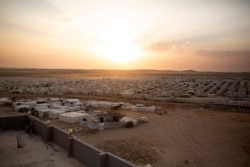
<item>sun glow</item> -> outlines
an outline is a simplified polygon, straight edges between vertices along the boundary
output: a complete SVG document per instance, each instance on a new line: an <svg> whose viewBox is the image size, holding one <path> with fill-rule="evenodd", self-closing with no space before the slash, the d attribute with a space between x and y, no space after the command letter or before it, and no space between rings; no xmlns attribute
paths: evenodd
<svg viewBox="0 0 250 167"><path fill-rule="evenodd" d="M99 43L95 50L96 50L99 55L113 62L123 64L123 63L127 63L136 60L140 56L141 52L138 45L134 42L137 34L132 28L128 26L130 24L126 24L126 22L119 21L116 19L112 19L112 18L108 21L106 21L101 24L100 25L96 30L96 35L99 42Z"/></svg>
<svg viewBox="0 0 250 167"><path fill-rule="evenodd" d="M114 41L110 42L105 42L98 47L98 51L100 55L109 60L118 63L127 63L132 61L136 59L140 56L140 51L135 44L134 44L127 42L117 41Z"/></svg>

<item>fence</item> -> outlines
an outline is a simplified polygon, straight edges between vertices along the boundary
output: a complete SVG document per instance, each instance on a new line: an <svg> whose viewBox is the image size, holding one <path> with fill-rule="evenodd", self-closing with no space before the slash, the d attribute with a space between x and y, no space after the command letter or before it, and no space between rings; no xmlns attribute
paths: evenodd
<svg viewBox="0 0 250 167"><path fill-rule="evenodd" d="M74 136L69 135L68 133L54 126L46 125L45 123L33 116L22 115L20 116L4 117L0 117L0 129L4 130L13 129L24 128L27 124L31 126L33 132L41 136L44 141L49 142L53 142L63 148L68 152L68 155L74 157L84 164L89 167L118 167L116 166L123 167L136 167L135 165L114 155L110 153L103 152L100 150L78 139Z"/></svg>

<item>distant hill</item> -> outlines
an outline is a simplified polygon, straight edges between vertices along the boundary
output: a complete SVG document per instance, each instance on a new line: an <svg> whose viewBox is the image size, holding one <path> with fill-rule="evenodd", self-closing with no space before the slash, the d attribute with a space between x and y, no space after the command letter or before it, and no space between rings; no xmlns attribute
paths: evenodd
<svg viewBox="0 0 250 167"><path fill-rule="evenodd" d="M191 72L194 73L199 71L191 70L185 70L181 72Z"/></svg>
<svg viewBox="0 0 250 167"><path fill-rule="evenodd" d="M135 78L150 77L155 76L176 75L197 75L201 76L202 75L206 76L211 75L225 76L226 75L249 76L250 74L249 72L243 72L239 73L235 72L207 72L191 70L185 70L181 71L175 70L165 70L143 69L133 69L128 70L106 69L42 69L20 68L0 68L0 77L49 77L70 78L79 78L96 77L101 78L105 77L108 78L108 77L113 78Z"/></svg>

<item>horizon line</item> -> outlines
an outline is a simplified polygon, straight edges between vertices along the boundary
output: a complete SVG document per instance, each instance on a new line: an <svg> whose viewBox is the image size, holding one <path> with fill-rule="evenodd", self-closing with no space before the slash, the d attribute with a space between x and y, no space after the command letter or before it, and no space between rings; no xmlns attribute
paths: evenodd
<svg viewBox="0 0 250 167"><path fill-rule="evenodd" d="M250 73L250 71L212 71L210 70L206 71L202 71L191 69L182 70L166 69L106 69L88 68L43 68L25 67L0 67L0 69L18 69L35 70L91 70L109 71L157 71L174 72L195 72L200 73L198 72L205 73L238 73Z"/></svg>

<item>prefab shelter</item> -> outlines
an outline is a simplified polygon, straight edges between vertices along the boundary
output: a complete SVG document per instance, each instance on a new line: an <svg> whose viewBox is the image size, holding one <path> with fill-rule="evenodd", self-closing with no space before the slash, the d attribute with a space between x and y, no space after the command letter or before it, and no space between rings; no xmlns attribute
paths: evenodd
<svg viewBox="0 0 250 167"><path fill-rule="evenodd" d="M32 108L33 108L37 105L37 101L29 101L25 102L25 104L31 107Z"/></svg>
<svg viewBox="0 0 250 167"><path fill-rule="evenodd" d="M66 112L64 110L50 109L49 112L49 118L58 118L60 114L62 114Z"/></svg>
<svg viewBox="0 0 250 167"><path fill-rule="evenodd" d="M5 97L4 98L0 98L0 106L9 105L12 103L12 100L8 99L10 98Z"/></svg>
<svg viewBox="0 0 250 167"><path fill-rule="evenodd" d="M65 99L64 102L65 105L70 106L81 105L82 104L80 100L78 99Z"/></svg>
<svg viewBox="0 0 250 167"><path fill-rule="evenodd" d="M50 109L46 108L35 108L35 112L36 110L38 112L38 116L41 117L49 117L49 115Z"/></svg>
<svg viewBox="0 0 250 167"><path fill-rule="evenodd" d="M54 102L59 102L60 100L60 98L50 98L49 101Z"/></svg>
<svg viewBox="0 0 250 167"><path fill-rule="evenodd" d="M155 112L156 111L156 107L154 106L144 107L136 106L132 106L131 109L133 111L147 112Z"/></svg>
<svg viewBox="0 0 250 167"><path fill-rule="evenodd" d="M99 105L97 101L91 100L92 101L87 101L86 104L87 107L94 108L96 109L99 108Z"/></svg>
<svg viewBox="0 0 250 167"><path fill-rule="evenodd" d="M81 110L81 107L79 106L71 106L73 107L69 106L63 106L63 108L67 111L77 111Z"/></svg>
<svg viewBox="0 0 250 167"><path fill-rule="evenodd" d="M137 125L137 120L134 119L130 117L126 116L125 116L121 118L120 121L120 122L122 126L126 126L128 123L132 122L134 127L135 126Z"/></svg>
<svg viewBox="0 0 250 167"><path fill-rule="evenodd" d="M91 101L87 101L86 104L88 106L94 108L99 108L110 109L115 106L121 106L124 104L120 102L103 101L98 101L90 100Z"/></svg>
<svg viewBox="0 0 250 167"><path fill-rule="evenodd" d="M70 123L77 123L81 121L79 120L81 120L87 115L89 114L77 112L67 112L69 113L64 113L59 115L59 120Z"/></svg>
<svg viewBox="0 0 250 167"><path fill-rule="evenodd" d="M105 101L101 101L100 100L99 105L100 108L111 109L112 105L112 102Z"/></svg>
<svg viewBox="0 0 250 167"><path fill-rule="evenodd" d="M130 98L135 94L133 93L119 93L122 97L126 98Z"/></svg>
<svg viewBox="0 0 250 167"><path fill-rule="evenodd" d="M115 113L111 112L109 113L103 113L97 114L98 119L99 117L100 123L102 123L115 122L119 122L119 121L122 116L120 113Z"/></svg>
<svg viewBox="0 0 250 167"><path fill-rule="evenodd" d="M122 117L124 116L119 113L113 112L109 112L107 113L102 113L97 115L97 116L99 119L100 123L101 123L105 124L103 125L104 129L113 128L117 128L121 127L121 123L119 121L121 117Z"/></svg>
<svg viewBox="0 0 250 167"><path fill-rule="evenodd" d="M22 104L23 105L18 105L14 107L14 111L19 112L27 112L31 110L33 108L28 105Z"/></svg>
<svg viewBox="0 0 250 167"><path fill-rule="evenodd" d="M91 116L87 118L87 127L92 130L96 130L99 129L99 119L95 116Z"/></svg>

